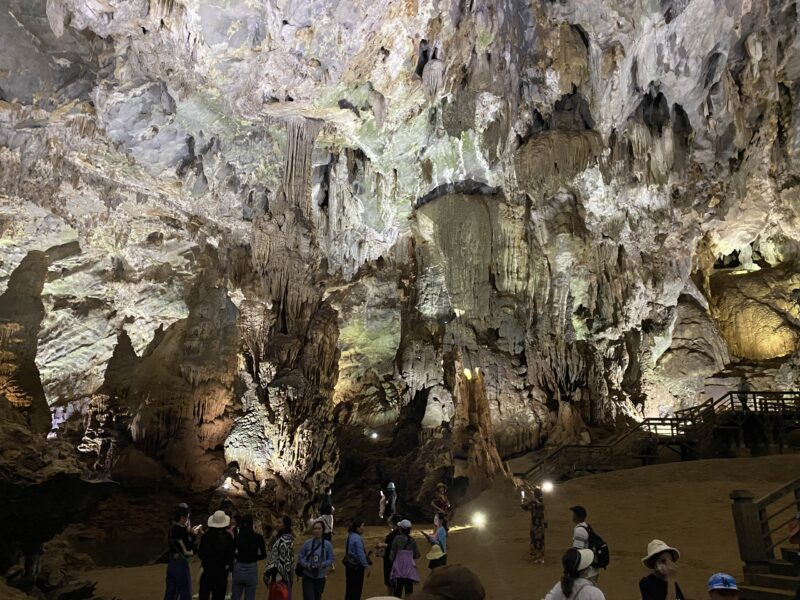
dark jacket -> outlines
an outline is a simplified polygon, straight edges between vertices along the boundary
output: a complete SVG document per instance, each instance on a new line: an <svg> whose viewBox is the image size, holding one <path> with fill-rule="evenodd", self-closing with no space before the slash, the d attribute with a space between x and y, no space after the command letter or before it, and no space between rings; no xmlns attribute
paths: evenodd
<svg viewBox="0 0 800 600"><path fill-rule="evenodd" d="M668 589L667 581L653 574L650 574L640 580L639 585L642 600L666 600ZM676 589L676 596L678 600L685 600L682 592L676 581L675 585Z"/></svg>
<svg viewBox="0 0 800 600"><path fill-rule="evenodd" d="M198 552L203 568L209 570L227 570L231 569L235 554L234 540L225 529L211 528L201 537Z"/></svg>

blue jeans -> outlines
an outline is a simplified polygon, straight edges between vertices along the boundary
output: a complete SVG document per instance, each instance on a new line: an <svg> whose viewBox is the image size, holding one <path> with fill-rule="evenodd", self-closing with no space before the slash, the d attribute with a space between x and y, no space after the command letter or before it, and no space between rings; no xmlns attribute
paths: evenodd
<svg viewBox="0 0 800 600"><path fill-rule="evenodd" d="M244 594L246 600L255 600L258 580L257 573L257 563L244 563L236 562L234 565L232 580L232 591L231 600L240 600L242 594Z"/></svg>
<svg viewBox="0 0 800 600"><path fill-rule="evenodd" d="M192 587L190 567L188 562L184 557L170 558L167 566L166 581L166 588L164 600L192 600Z"/></svg>

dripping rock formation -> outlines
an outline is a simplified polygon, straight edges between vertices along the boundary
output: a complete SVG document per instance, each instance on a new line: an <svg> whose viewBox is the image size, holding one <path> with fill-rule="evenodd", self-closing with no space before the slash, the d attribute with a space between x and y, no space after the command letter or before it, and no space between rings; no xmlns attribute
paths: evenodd
<svg viewBox="0 0 800 600"><path fill-rule="evenodd" d="M745 376L775 390L797 385L800 360L800 16L796 2L545 0L264 0L6 0L0 15L0 401L13 426L0 423L0 486L17 486L12 459L34 472L24 485L47 485L59 470L81 504L99 498L77 481L112 479L120 492L160 486L209 506L224 496L263 514L306 513L329 489L353 512L365 487L397 482L401 505L412 514L425 511L437 481L454 482L456 495L469 496L505 473L504 459L551 444L592 440L635 418L666 414L723 393ZM26 495L0 494L0 507ZM60 519L37 543L67 524Z"/></svg>

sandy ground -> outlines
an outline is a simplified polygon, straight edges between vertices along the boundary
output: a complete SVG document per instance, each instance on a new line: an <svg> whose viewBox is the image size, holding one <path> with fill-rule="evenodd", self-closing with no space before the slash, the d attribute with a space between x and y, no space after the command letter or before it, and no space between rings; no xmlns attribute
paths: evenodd
<svg viewBox="0 0 800 600"><path fill-rule="evenodd" d="M571 543L570 505L582 504L589 510L589 521L611 548L611 565L598 581L607 598L617 600L638 600L638 580L647 573L640 561L649 540L658 537L681 550L678 581L690 599L706 598L705 582L712 573L722 570L739 577L741 569L730 509L729 491L739 488L751 489L759 497L800 474L800 454L757 458L711 460L651 466L580 478L557 486L545 499L548 528L546 565L535 565L527 558L528 514L519 509L517 494L504 481L460 509L455 523L463 525L476 510L485 513L489 521L485 528L455 527L449 539L449 562L467 565L478 574L487 590L488 598L540 600L560 576L560 556ZM98 581L98 593L123 600L153 600L163 597L165 565L104 569L86 573L86 577ZM334 539L337 570L329 576L325 598L344 597L344 573L340 562L345 532L337 530ZM377 561L371 577L366 580L364 598L383 594L382 571ZM375 526L366 535L368 547L386 532ZM192 564L196 595L199 565L195 559ZM421 577L428 575L426 560L419 563ZM421 537L417 540L424 555L429 546ZM258 598L266 598L266 587L260 587ZM294 599L302 598L301 589L294 589Z"/></svg>

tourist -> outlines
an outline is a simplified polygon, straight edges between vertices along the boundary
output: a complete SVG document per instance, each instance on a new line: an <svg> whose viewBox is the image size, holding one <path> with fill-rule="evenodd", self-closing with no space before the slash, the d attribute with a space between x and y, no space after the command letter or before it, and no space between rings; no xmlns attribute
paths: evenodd
<svg viewBox="0 0 800 600"><path fill-rule="evenodd" d="M390 531L385 538L384 542L378 545L378 555L383 557L383 563L384 583L389 594L393 594L393 585L390 578L391 574L392 564L390 553L393 541L399 534L399 530L398 523L403 519L398 515L392 515L389 521Z"/></svg>
<svg viewBox="0 0 800 600"><path fill-rule="evenodd" d="M231 517L231 522L228 528L228 532L231 537L235 540L238 535L239 531L240 523L242 518L240 514L236 514Z"/></svg>
<svg viewBox="0 0 800 600"><path fill-rule="evenodd" d="M444 513L437 513L434 517L434 531L430 534L423 532L423 534L432 546L438 545L441 550L441 554L440 558L434 560L430 560L428 568L433 569L447 564L447 548L448 526L447 518Z"/></svg>
<svg viewBox="0 0 800 600"><path fill-rule="evenodd" d="M708 585L708 596L710 600L739 600L739 590L735 580L732 576L724 573L716 573L709 578Z"/></svg>
<svg viewBox="0 0 800 600"><path fill-rule="evenodd" d="M283 516L276 537L272 547L265 571L265 580L282 581L287 585L290 599L292 597L293 559L293 547L292 520L287 516Z"/></svg>
<svg viewBox="0 0 800 600"><path fill-rule="evenodd" d="M561 579L546 596L544 600L566 600L570 599L589 600L606 600L602 592L589 577L592 563L594 559L594 553L589 549L581 549L571 548L562 557L563 574Z"/></svg>
<svg viewBox="0 0 800 600"><path fill-rule="evenodd" d="M254 531L252 515L246 515L241 518L239 530L234 543L236 551L236 560L233 571L232 580L232 600L240 600L243 593L246 600L254 600L256 596L257 584L257 562L266 558L267 554L264 537Z"/></svg>
<svg viewBox="0 0 800 600"><path fill-rule="evenodd" d="M193 554L194 543L196 538L195 533L199 532L199 526L190 531L188 507L179 507L175 510L168 536L169 550L169 561L167 566L165 600L192 600L192 585L190 568L188 560Z"/></svg>
<svg viewBox="0 0 800 600"><path fill-rule="evenodd" d="M737 387L737 395L738 399L742 406L743 411L747 412L751 411L748 405L748 395L750 392L750 387L748 383L746 378L742 376L739 383Z"/></svg>
<svg viewBox="0 0 800 600"><path fill-rule="evenodd" d="M404 592L407 597L413 593L413 585L420 581L415 561L420 555L416 542L411 536L412 525L410 521L403 519L398 524L399 533L394 539L390 548L390 559L392 566L390 580L393 584L393 592L396 597L402 598Z"/></svg>
<svg viewBox="0 0 800 600"><path fill-rule="evenodd" d="M371 563L367 557L362 537L363 529L363 519L354 519L348 530L345 550L346 554L344 561L345 566L346 584L345 600L361 600L365 575L369 576Z"/></svg>
<svg viewBox="0 0 800 600"><path fill-rule="evenodd" d="M535 564L544 564L545 548L545 533L546 525L544 509L543 494L541 487L536 486L526 500L524 491L522 497L522 508L531 513L530 534L530 554Z"/></svg>
<svg viewBox="0 0 800 600"><path fill-rule="evenodd" d="M324 589L329 568L333 565L334 559L333 547L330 541L324 539L324 523L319 519L312 527L312 538L305 542L299 554L298 562L302 570L302 578L303 600L321 600Z"/></svg>
<svg viewBox="0 0 800 600"><path fill-rule="evenodd" d="M653 572L640 580L639 585L642 600L684 600L684 596L680 587L675 579L677 571L676 563L680 556L679 551L660 540L654 539L647 545L647 555L642 559L642 563Z"/></svg>
<svg viewBox="0 0 800 600"><path fill-rule="evenodd" d="M451 505L448 498L447 491L448 489L446 484L440 482L436 485L436 489L431 505L434 510L434 514L442 513L448 516L450 515Z"/></svg>
<svg viewBox="0 0 800 600"><path fill-rule="evenodd" d="M202 565L202 571L199 583L199 600L225 600L227 589L228 575L231 569L235 554L234 542L227 530L230 524L230 517L221 510L217 510L208 520L207 524L209 529L201 538L199 545L198 552Z"/></svg>
<svg viewBox="0 0 800 600"><path fill-rule="evenodd" d="M478 577L469 568L459 565L439 567L428 577L421 590L412 596L410 600L484 600L486 596L485 591Z"/></svg>
<svg viewBox="0 0 800 600"><path fill-rule="evenodd" d="M397 491L394 483L390 482L387 487L387 504L383 519L387 519L397 512Z"/></svg>
<svg viewBox="0 0 800 600"><path fill-rule="evenodd" d="M379 492L379 519L385 519L386 512L387 500L386 496L382 488Z"/></svg>
<svg viewBox="0 0 800 600"><path fill-rule="evenodd" d="M590 533L591 529L587 522L587 511L583 506L577 505L569 508L572 513L572 519L574 526L573 532L572 547L576 549L590 549ZM596 583L600 571L590 565L587 577Z"/></svg>
<svg viewBox="0 0 800 600"><path fill-rule="evenodd" d="M333 529L334 525L333 508L329 500L329 495L323 502L320 508L320 515L318 519L323 525L323 539L332 543ZM335 570L335 564L332 564L330 570L331 572Z"/></svg>

